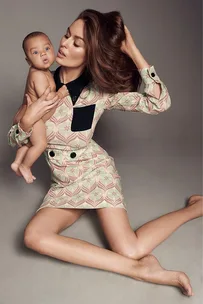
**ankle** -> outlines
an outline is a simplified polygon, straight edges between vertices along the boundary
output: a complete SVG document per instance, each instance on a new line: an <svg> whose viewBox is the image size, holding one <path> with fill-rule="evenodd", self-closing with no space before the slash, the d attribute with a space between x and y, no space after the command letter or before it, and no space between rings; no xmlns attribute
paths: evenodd
<svg viewBox="0 0 203 304"><path fill-rule="evenodd" d="M18 166L24 169L29 170L31 169L31 167L23 163L22 163Z"/></svg>
<svg viewBox="0 0 203 304"><path fill-rule="evenodd" d="M14 165L20 166L21 164L21 162L19 161L14 160L12 164L10 165L16 164Z"/></svg>

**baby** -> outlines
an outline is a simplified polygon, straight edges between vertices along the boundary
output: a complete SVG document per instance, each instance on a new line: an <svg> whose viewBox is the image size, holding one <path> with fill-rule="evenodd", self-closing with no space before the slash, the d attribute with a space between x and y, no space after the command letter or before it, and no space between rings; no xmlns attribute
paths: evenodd
<svg viewBox="0 0 203 304"><path fill-rule="evenodd" d="M13 124L18 122L23 116L26 110L27 103L26 102L26 93L30 96L32 102L35 102L43 93L47 87L51 87L51 92L49 95L50 100L57 94L61 100L66 94L66 87L64 86L56 93L56 88L54 80L49 68L53 64L55 57L53 46L47 35L41 32L32 32L24 38L22 46L26 56L26 60L30 66L26 84L23 103L14 118ZM33 164L45 150L47 145L45 121L49 119L53 114L55 109L48 113L33 126L33 131L28 144L18 148L14 162L11 165L12 170L19 176L23 176L27 183L32 183L36 178L32 175L31 168Z"/></svg>

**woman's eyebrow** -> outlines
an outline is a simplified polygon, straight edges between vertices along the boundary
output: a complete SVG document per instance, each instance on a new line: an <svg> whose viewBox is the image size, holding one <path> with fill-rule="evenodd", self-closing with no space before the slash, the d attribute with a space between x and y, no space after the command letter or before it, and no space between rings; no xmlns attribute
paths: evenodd
<svg viewBox="0 0 203 304"><path fill-rule="evenodd" d="M73 36L79 39L83 40L84 43L84 39L82 37L75 35ZM68 26L67 32L69 32L71 36L71 33L71 32L69 27Z"/></svg>

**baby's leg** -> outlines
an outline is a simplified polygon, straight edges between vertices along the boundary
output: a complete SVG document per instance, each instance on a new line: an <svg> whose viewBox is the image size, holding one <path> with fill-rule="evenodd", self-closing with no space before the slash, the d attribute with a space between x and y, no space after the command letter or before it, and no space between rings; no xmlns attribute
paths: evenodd
<svg viewBox="0 0 203 304"><path fill-rule="evenodd" d="M14 161L11 165L11 169L19 176L23 176L22 175L19 170L19 165L22 163L23 159L27 152L29 148L29 147L25 145L19 148L18 149L16 153L16 156Z"/></svg>
<svg viewBox="0 0 203 304"><path fill-rule="evenodd" d="M33 164L45 150L47 145L46 134L46 128L44 122L40 120L34 125L32 134L30 138L32 145L30 149L27 152L22 163L19 167L19 169L21 173L25 179L27 183L32 183L35 178L33 176L30 169Z"/></svg>

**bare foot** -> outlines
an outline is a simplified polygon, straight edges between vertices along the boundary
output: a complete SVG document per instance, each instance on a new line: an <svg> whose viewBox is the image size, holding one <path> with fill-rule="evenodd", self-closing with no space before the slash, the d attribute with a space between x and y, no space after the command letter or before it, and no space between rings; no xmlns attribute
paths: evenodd
<svg viewBox="0 0 203 304"><path fill-rule="evenodd" d="M22 176L21 171L20 173L19 166L21 164L19 164L15 162L14 161L11 165L11 169L17 174L15 175Z"/></svg>
<svg viewBox="0 0 203 304"><path fill-rule="evenodd" d="M137 261L140 263L136 266L136 269L139 273L139 278L136 275L135 279L138 279L142 281L150 282L152 283L179 287L184 295L189 296L195 295L194 294L188 277L185 273L181 272L173 271L169 271L163 268L162 267L156 258L152 255L149 255Z"/></svg>
<svg viewBox="0 0 203 304"><path fill-rule="evenodd" d="M197 218L198 217L199 217L203 215L203 196L199 195L192 195L188 200L187 207L185 208L189 208L195 212Z"/></svg>
<svg viewBox="0 0 203 304"><path fill-rule="evenodd" d="M30 168L27 167L22 164L19 166L19 170L22 175L27 183L32 183L36 178L33 176L31 171Z"/></svg>

